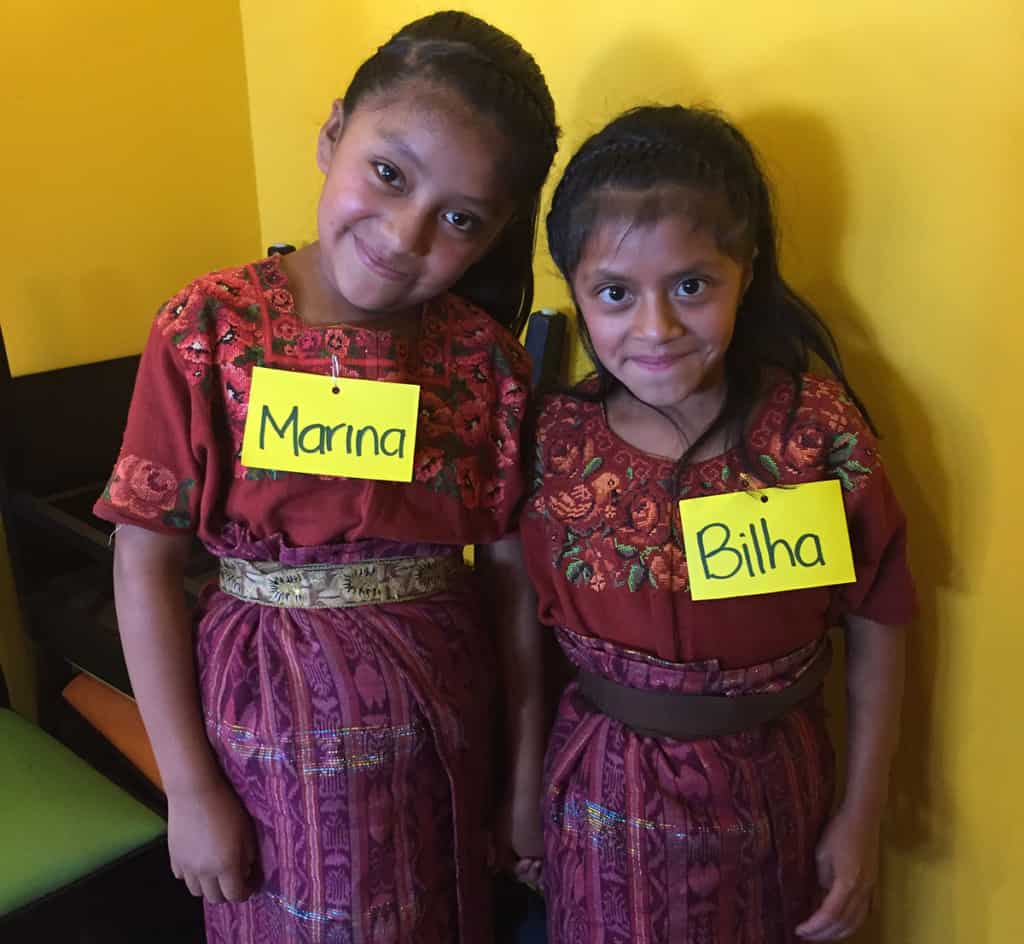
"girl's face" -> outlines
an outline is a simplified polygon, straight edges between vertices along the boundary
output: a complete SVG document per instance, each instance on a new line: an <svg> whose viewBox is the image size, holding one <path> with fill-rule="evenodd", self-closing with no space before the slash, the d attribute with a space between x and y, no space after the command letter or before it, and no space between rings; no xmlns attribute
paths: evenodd
<svg viewBox="0 0 1024 944"><path fill-rule="evenodd" d="M346 117L338 103L321 131L317 161L326 178L318 209L321 270L327 288L340 304L355 312L376 313L399 312L445 292L488 250L512 214L512 202L501 182L500 163L508 145L498 130L479 118L457 94L442 89L405 87L362 102Z"/></svg>
<svg viewBox="0 0 1024 944"><path fill-rule="evenodd" d="M589 237L570 284L596 353L604 367L638 399L647 404L686 415L688 397L724 389L724 358L732 337L738 305L749 281L749 268L719 250L713 238L703 230L695 230L686 216L671 214L653 222L637 225L623 219L600 223Z"/></svg>

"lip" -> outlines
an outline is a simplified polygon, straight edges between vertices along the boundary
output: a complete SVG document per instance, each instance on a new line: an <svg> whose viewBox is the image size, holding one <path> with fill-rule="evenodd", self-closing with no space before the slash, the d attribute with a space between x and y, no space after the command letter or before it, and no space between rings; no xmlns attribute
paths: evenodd
<svg viewBox="0 0 1024 944"><path fill-rule="evenodd" d="M357 236L353 233L353 241L360 260L365 266L380 277L389 281L396 282L405 281L408 277L408 273L395 269L386 263L375 253Z"/></svg>
<svg viewBox="0 0 1024 944"><path fill-rule="evenodd" d="M663 355L653 356L634 356L630 358L636 365L643 369L651 371L661 371L669 369L679 362L683 356L682 354Z"/></svg>

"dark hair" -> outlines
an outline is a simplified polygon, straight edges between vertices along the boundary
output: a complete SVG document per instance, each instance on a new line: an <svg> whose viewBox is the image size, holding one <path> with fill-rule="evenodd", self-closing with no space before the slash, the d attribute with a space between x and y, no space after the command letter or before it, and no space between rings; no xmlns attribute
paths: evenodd
<svg viewBox="0 0 1024 944"><path fill-rule="evenodd" d="M797 409L802 374L809 369L812 354L825 364L870 422L868 414L847 381L835 339L816 311L787 284L779 270L776 226L768 183L750 144L738 129L715 111L677 106L640 106L624 113L586 141L571 159L557 187L547 219L548 243L557 267L570 285L591 233L610 210L608 197L624 193L649 197L638 203L639 222L649 223L674 212L685 212L697 227L711 233L721 251L751 268L752 280L738 308L733 337L725 357L727 395L720 412L708 429L684 450L680 469L706 440L724 429L748 461L745 427L771 373L784 370L794 385L790 422ZM592 398L602 400L618 383L597 357L582 317L578 317L581 339L596 368L597 385Z"/></svg>
<svg viewBox="0 0 1024 944"><path fill-rule="evenodd" d="M362 100L411 81L433 83L456 91L472 107L493 120L509 142L503 177L512 189L516 205L513 216L491 250L462 276L452 289L484 309L511 330L517 333L531 310L533 294L533 261L541 190L557 149L558 130L552 98L537 63L515 39L480 19L463 12L437 12L406 25L359 67L342 100L344 114L351 114Z"/></svg>

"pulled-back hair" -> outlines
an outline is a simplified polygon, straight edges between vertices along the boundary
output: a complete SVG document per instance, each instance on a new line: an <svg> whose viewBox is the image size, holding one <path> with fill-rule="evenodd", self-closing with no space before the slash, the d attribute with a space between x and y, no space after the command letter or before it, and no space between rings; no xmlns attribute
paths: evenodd
<svg viewBox="0 0 1024 944"><path fill-rule="evenodd" d="M516 205L513 216L491 250L464 274L452 290L479 305L508 328L517 333L531 310L533 295L533 261L541 189L557 149L558 130L552 98L537 63L515 39L480 19L462 12L448 11L426 16L403 27L358 68L342 100L344 113L349 116L363 101L409 82L434 84L457 92L467 104L492 121L509 143L502 170Z"/></svg>
<svg viewBox="0 0 1024 944"><path fill-rule="evenodd" d="M776 224L768 183L751 145L737 128L715 111L677 106L640 106L624 113L586 141L571 159L557 187L547 219L548 242L553 259L570 286L589 238L611 214L621 218L622 195L639 195L632 223L643 226L675 213L684 213L696 228L712 235L720 251L751 269L751 281L738 308L733 337L724 359L727 393L722 408L710 427L683 452L682 467L703 443L721 431L746 454L745 428L769 378L780 370L789 375L794 386L793 414L798 406L801 375L809 369L813 355L829 369L863 413L868 414L847 381L834 337L813 307L788 286L779 269ZM618 383L597 357L582 317L578 317L581 339L596 368L595 398L603 399Z"/></svg>

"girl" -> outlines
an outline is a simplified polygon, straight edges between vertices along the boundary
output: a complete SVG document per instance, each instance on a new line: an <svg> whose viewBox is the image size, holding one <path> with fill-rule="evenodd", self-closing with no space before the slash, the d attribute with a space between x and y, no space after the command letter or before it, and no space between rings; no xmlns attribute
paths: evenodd
<svg viewBox="0 0 1024 944"><path fill-rule="evenodd" d="M143 357L120 458L95 513L118 525L115 571L118 616L132 681L167 791L171 867L206 904L208 939L217 942L489 941L485 814L493 659L461 561L461 545L501 538L520 495L519 434L528 378L526 356L513 337L532 301L531 267L539 194L557 146L553 103L536 62L510 37L470 15L440 12L402 29L363 64L321 130L316 158L326 178L318 210L318 242L300 251L199 278L161 308ZM411 484L253 469L240 463L253 366L419 385L420 409ZM221 560L221 581L201 598L194 636L180 583L193 534Z"/></svg>
<svg viewBox="0 0 1024 944"><path fill-rule="evenodd" d="M579 674L562 696L544 767L543 806L544 877L552 942L781 942L840 939L862 924L874 894L880 821L901 701L904 643L901 627L915 614L914 593L905 555L905 522L879 458L869 422L844 376L833 340L813 310L795 295L779 274L774 219L765 180L748 142L715 113L679 107L649 107L629 111L587 141L569 163L547 218L550 249L571 290L596 376L574 393L547 398L537 425L535 489L520 527L524 557L538 595L540 622L551 627ZM831 479L840 482L857 580L846 585L694 601L678 500ZM827 666L827 630L841 619L848 638L849 771L842 803L832 815L833 753L826 731L820 683ZM515 782L528 792L513 803L513 843L521 855L537 851L528 787L539 782L537 711L531 707L517 733ZM536 669L522 664L540 650L536 622L523 618L507 651L520 702L538 705ZM828 374L808 372L812 354Z"/></svg>

